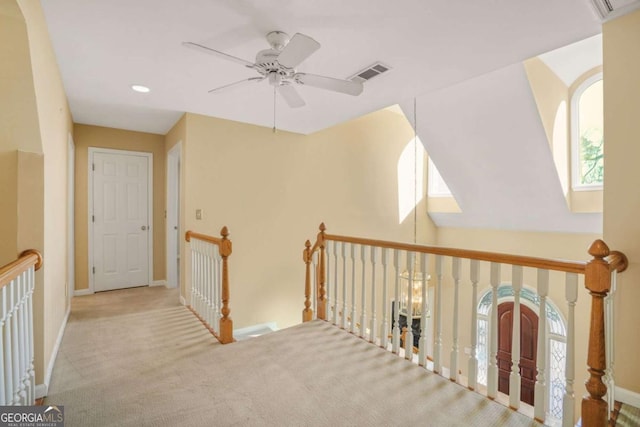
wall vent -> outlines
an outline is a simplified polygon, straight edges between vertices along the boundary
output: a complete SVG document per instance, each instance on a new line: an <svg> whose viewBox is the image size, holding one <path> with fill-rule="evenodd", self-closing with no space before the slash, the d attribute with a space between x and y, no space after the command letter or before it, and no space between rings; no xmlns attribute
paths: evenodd
<svg viewBox="0 0 640 427"><path fill-rule="evenodd" d="M347 79L353 81L363 83L381 74L388 72L392 68L380 62L376 62L370 66L358 72L352 76Z"/></svg>

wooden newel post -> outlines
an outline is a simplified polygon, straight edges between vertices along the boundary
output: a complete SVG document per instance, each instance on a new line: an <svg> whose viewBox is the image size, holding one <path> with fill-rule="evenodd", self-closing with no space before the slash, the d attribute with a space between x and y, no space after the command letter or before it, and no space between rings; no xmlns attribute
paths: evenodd
<svg viewBox="0 0 640 427"><path fill-rule="evenodd" d="M311 303L310 299L311 293L311 273L310 269L311 257L311 244L308 239L305 243L305 248L303 251L303 261L305 264L305 301L304 303L305 307L302 313L302 321L305 322L313 320L313 310L309 307L311 307Z"/></svg>
<svg viewBox="0 0 640 427"><path fill-rule="evenodd" d="M321 223L319 227L320 231L317 236L317 240L319 248L319 264L318 268L319 270L318 278L319 282L317 300L317 317L322 320L326 320L326 292L325 288L326 284L326 275L325 232L326 228L324 223Z"/></svg>
<svg viewBox="0 0 640 427"><path fill-rule="evenodd" d="M589 249L589 253L594 258L586 265L585 274L585 285L592 297L587 364L590 377L585 383L588 394L582 399L582 427L599 427L608 425L608 404L603 398L607 391L607 387L602 380L606 367L604 311L604 299L610 290L611 282L611 273L609 263L604 258L610 254L610 250L602 240L596 240Z"/></svg>
<svg viewBox="0 0 640 427"><path fill-rule="evenodd" d="M228 305L229 303L229 283L228 258L232 252L232 242L228 239L229 233L226 225L221 231L222 240L220 244L220 254L222 258L222 278L221 291L222 303L223 305L221 311L222 316L220 320L220 335L219 339L222 344L225 344L233 342L233 324L232 320L229 316L230 310Z"/></svg>

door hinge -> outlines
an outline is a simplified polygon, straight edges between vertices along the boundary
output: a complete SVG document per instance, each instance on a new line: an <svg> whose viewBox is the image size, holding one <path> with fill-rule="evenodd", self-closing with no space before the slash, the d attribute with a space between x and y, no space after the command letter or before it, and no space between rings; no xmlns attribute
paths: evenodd
<svg viewBox="0 0 640 427"><path fill-rule="evenodd" d="M95 266L92 268L92 272L94 275L96 271Z"/></svg>
<svg viewBox="0 0 640 427"><path fill-rule="evenodd" d="M92 171L95 171L95 163L92 163Z"/></svg>
<svg viewBox="0 0 640 427"><path fill-rule="evenodd" d="M92 222L95 222L95 217L96 216L92 215Z"/></svg>

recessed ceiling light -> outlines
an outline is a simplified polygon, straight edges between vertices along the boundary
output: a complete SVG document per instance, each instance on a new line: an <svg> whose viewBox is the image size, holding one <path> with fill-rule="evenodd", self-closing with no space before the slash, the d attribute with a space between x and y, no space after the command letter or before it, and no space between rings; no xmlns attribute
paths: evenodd
<svg viewBox="0 0 640 427"><path fill-rule="evenodd" d="M137 92L143 93L147 93L150 92L150 88L147 87L143 85L133 84L132 86L131 84L131 89Z"/></svg>

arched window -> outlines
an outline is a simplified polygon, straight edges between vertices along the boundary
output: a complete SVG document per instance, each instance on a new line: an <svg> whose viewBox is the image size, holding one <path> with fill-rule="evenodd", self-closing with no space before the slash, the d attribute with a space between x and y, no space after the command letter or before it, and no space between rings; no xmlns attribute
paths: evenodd
<svg viewBox="0 0 640 427"><path fill-rule="evenodd" d="M604 173L603 102L603 87L602 72L588 78L576 88L572 97L571 107L572 129L572 181L574 189L600 189L603 183Z"/></svg>
<svg viewBox="0 0 640 427"><path fill-rule="evenodd" d="M562 316L553 303L547 298L546 307L547 355L546 353L548 410L549 416L558 420L562 420L563 404L563 397L565 388L566 346L566 323ZM486 386L487 382L490 334L489 322L492 303L492 290L490 289L480 298L477 309L478 316L477 341L477 349L478 367L477 382ZM538 313L540 302L538 295L531 289L524 287L521 291L521 303L528 306ZM500 285L498 289L498 303L514 300L514 293L512 285Z"/></svg>

